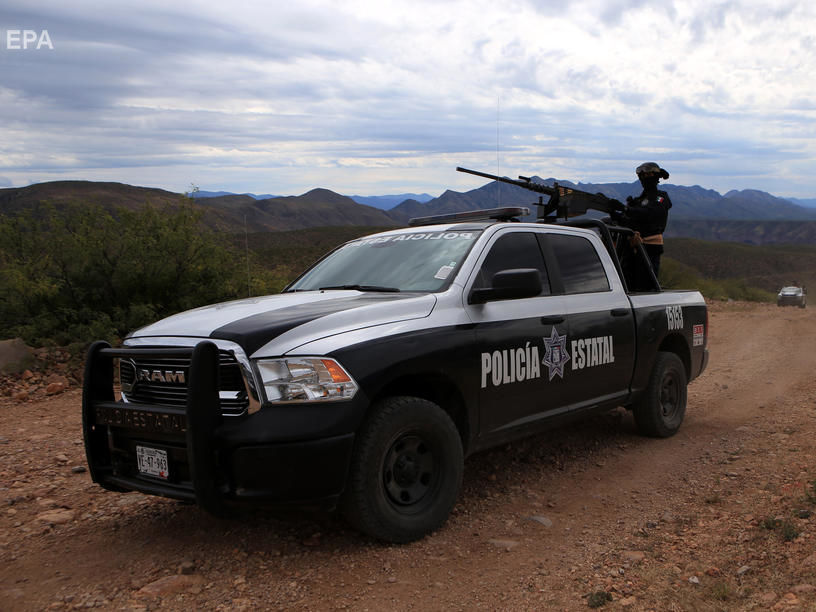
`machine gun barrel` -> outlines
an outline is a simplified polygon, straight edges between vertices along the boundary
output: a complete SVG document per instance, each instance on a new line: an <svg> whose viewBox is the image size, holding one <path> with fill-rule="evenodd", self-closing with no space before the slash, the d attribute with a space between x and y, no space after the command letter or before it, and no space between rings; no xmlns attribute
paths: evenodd
<svg viewBox="0 0 816 612"><path fill-rule="evenodd" d="M456 167L457 171L495 180L513 185L542 194L550 196L549 202L545 204L539 200L539 218L544 219L553 214L566 218L580 216L586 213L588 209L594 209L608 214L622 206L618 201L612 200L600 193L594 194L559 185L555 183L552 187L533 182L529 177L519 176L519 180L512 179L461 167Z"/></svg>
<svg viewBox="0 0 816 612"><path fill-rule="evenodd" d="M514 185L543 194L551 196L557 195L557 188L539 184L532 182L530 178L520 176L518 180L512 179L461 167L456 167L457 171L495 180Z"/></svg>

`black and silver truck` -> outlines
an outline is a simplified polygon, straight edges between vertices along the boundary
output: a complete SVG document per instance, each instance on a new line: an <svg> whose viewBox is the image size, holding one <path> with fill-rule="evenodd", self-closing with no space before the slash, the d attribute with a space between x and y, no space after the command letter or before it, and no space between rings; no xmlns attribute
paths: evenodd
<svg viewBox="0 0 816 612"><path fill-rule="evenodd" d="M355 239L329 253L278 294L213 305L175 315L131 333L117 349L99 341L90 348L86 365L82 408L85 447L92 480L112 491L135 491L195 502L219 516L246 502L338 506L354 527L384 541L407 543L444 525L458 497L466 455L534 433L564 420L621 405L631 409L639 432L649 436L669 437L680 428L686 410L687 384L707 367L707 305L697 291L662 291L658 285L639 292L628 290L620 260L632 250L624 229L594 220L561 223L517 222L526 209L495 209L487 212L420 220L413 226Z"/></svg>

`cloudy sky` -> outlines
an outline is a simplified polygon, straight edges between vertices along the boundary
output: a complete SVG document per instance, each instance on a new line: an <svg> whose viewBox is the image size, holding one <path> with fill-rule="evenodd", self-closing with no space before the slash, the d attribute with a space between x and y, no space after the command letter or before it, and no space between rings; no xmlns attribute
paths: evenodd
<svg viewBox="0 0 816 612"><path fill-rule="evenodd" d="M472 189L483 181L454 171L457 164L512 176L530 174L586 182L632 182L637 164L654 159L671 172L671 183L716 189L761 189L781 196L816 197L816 4L810 0L724 1L574 0L411 0L297 0L177 2L147 0L111 2L3 0L0 16L0 188L61 179L111 180L184 192L193 184L202 189L297 195L318 186L346 194L366 195Z"/></svg>

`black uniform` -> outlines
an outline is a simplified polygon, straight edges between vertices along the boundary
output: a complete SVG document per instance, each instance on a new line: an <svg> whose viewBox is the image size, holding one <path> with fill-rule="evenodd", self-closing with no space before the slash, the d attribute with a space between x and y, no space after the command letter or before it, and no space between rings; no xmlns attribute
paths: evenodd
<svg viewBox="0 0 816 612"><path fill-rule="evenodd" d="M644 242L643 245L650 260L655 276L659 276L660 258L663 252L662 235L667 224L668 212L672 205L669 196L665 191L654 189L644 189L640 196L628 201L620 219L621 224L639 233Z"/></svg>

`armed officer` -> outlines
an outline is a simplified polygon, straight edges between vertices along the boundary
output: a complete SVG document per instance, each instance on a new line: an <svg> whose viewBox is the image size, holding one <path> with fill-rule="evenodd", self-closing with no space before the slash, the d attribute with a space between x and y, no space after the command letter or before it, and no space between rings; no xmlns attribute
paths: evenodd
<svg viewBox="0 0 816 612"><path fill-rule="evenodd" d="M658 189L659 179L669 179L669 173L654 162L646 162L637 167L636 173L643 188L642 193L635 198L628 197L626 206L622 206L611 214L612 218L622 225L631 229L636 233L633 241L642 243L651 263L655 277L659 276L660 260L663 250L663 233L667 224L668 212L672 205L668 194L664 191Z"/></svg>

